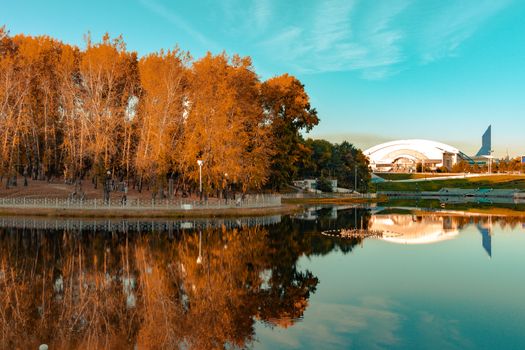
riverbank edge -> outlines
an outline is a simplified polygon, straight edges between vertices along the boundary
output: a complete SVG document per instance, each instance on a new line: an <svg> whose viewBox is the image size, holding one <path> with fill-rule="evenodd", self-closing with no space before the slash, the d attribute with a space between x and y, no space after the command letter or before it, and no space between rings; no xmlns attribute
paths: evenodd
<svg viewBox="0 0 525 350"><path fill-rule="evenodd" d="M28 216L51 217L72 217L95 218L217 218L240 217L259 216L282 215L294 214L302 210L302 206L298 205L285 203L279 206L256 208L235 208L213 209L194 209L190 210L172 209L151 209L141 210L121 208L105 208L87 209L65 208L0 208L0 216Z"/></svg>
<svg viewBox="0 0 525 350"><path fill-rule="evenodd" d="M371 199L363 198L318 198L282 199L283 203L279 206L256 208L192 209L191 210L173 209L163 209L165 208L143 210L120 208L98 208L94 209L60 208L40 208L0 207L0 216L27 216L50 217L73 217L96 218L220 218L277 215L288 215L300 212L308 205L335 205L375 203L384 201L387 199L380 197Z"/></svg>
<svg viewBox="0 0 525 350"><path fill-rule="evenodd" d="M321 198L283 198L282 202L286 204L303 205L336 205L357 204L380 203L389 201L386 196L379 196L375 198L359 198L351 197L347 198L343 197Z"/></svg>

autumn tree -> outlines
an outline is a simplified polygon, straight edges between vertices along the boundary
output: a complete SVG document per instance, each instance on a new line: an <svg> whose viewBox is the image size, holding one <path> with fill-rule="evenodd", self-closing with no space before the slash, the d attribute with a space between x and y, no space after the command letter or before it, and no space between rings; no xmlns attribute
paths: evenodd
<svg viewBox="0 0 525 350"><path fill-rule="evenodd" d="M271 157L275 151L270 145L272 141L270 121L262 106L261 85L253 67L250 57L242 57L235 55L232 59L232 65L230 69L229 80L234 89L235 97L234 118L239 120L242 123L240 132L236 135L236 140L241 150L241 155L238 160L239 166L239 170L238 174L233 173L240 181L243 192L249 189L259 189L268 181Z"/></svg>
<svg viewBox="0 0 525 350"><path fill-rule="evenodd" d="M82 111L80 98L82 89L82 83L79 70L80 52L77 48L70 46L63 46L61 52L57 74L59 83L60 101L59 111L62 121L63 134L64 136L61 146L63 154L63 167L64 177L71 180L80 179L84 174L89 160L85 151L89 141L90 126Z"/></svg>
<svg viewBox="0 0 525 350"><path fill-rule="evenodd" d="M308 152L303 143L301 133L303 131L309 132L319 121L316 110L309 104L309 97L300 81L296 78L287 74L269 79L263 83L261 89L264 112L268 115L272 129L272 146L275 151L271 160L270 178L269 183L273 188L280 189L284 184L289 183L298 170L298 165Z"/></svg>
<svg viewBox="0 0 525 350"><path fill-rule="evenodd" d="M266 180L268 163L268 131L265 122L266 117L261 108L259 96L259 83L249 58L234 56L230 63L229 57L225 54L214 56L209 53L193 64L190 77L190 86L188 94L188 112L185 124L184 143L182 157L182 170L187 177L195 183L200 178L196 160L203 160L203 176L205 180L205 187L208 191L221 188L226 181L241 185L243 189L260 187Z"/></svg>
<svg viewBox="0 0 525 350"><path fill-rule="evenodd" d="M61 154L60 145L62 141L61 126L62 121L59 114L59 92L57 70L58 72L59 59L63 44L47 36L33 37L18 35L12 39L17 47L17 59L20 71L19 78L22 84L27 85L29 89L24 97L22 110L25 127L21 136L23 141L23 149L22 164L26 177L30 170L33 178L45 179L59 174L61 166Z"/></svg>
<svg viewBox="0 0 525 350"><path fill-rule="evenodd" d="M180 160L183 150L181 145L182 141L183 126L187 105L186 94L188 82L187 75L187 68L190 58L189 54L177 49L172 51L162 52L148 55L142 58L139 63L139 68L142 91L139 110L138 145L136 151L135 162L139 177L162 183L163 176L180 170Z"/></svg>
<svg viewBox="0 0 525 350"><path fill-rule="evenodd" d="M88 143L85 150L92 161L93 175L100 175L109 170L113 173L117 173L128 176L124 173L130 169L126 166L131 159L131 132L133 120L130 116L129 105L138 92L138 68L136 52L127 53L122 36L112 40L106 33L101 43L93 44L88 37L86 51L82 54L80 64L80 74L82 81L82 90L80 101L80 108L82 116L88 126Z"/></svg>
<svg viewBox="0 0 525 350"><path fill-rule="evenodd" d="M23 157L24 143L24 138L29 134L31 121L28 117L28 102L30 91L30 72L27 67L18 56L18 48L15 42L7 35L6 31L2 27L1 36L0 76L1 81L0 88L0 130L2 130L0 152L2 169L2 175L6 175L10 178L14 178L14 181L8 180L6 184L8 187L10 183L16 185L16 175L21 171L21 157Z"/></svg>
<svg viewBox="0 0 525 350"><path fill-rule="evenodd" d="M0 176L7 175L10 171L12 166L10 156L10 151L13 146L14 137L13 128L13 117L15 106L17 100L15 96L14 91L18 84L15 75L16 71L14 55L14 45L5 28L0 26L0 130L2 130L0 144Z"/></svg>

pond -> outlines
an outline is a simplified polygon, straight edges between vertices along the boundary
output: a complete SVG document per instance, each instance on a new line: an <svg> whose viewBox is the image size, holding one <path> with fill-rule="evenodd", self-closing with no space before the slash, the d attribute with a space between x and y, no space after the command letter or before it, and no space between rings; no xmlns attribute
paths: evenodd
<svg viewBox="0 0 525 350"><path fill-rule="evenodd" d="M409 208L405 206L393 208L312 207L297 215L254 218L157 221L133 220L95 220L20 218L0 218L0 349L36 349L45 342L52 349L88 348L135 349L183 348L188 349L229 348L283 349L523 349L525 345L525 216L484 211ZM354 228L383 232L383 236L344 238L322 235L323 231Z"/></svg>

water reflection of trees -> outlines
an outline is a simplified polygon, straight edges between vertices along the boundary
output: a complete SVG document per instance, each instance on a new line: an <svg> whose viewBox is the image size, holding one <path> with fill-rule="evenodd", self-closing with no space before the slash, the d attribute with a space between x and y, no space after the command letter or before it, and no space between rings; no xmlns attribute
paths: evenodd
<svg viewBox="0 0 525 350"><path fill-rule="evenodd" d="M274 234L283 237L282 231L287 233L284 239L290 240L289 244L300 244L304 249L305 255L326 255L335 250L341 251L345 254L350 253L356 245L360 243L362 239L347 239L327 237L320 234L322 231L335 229L348 228L356 228L360 227L367 228L370 216L370 211L365 208L354 208L342 210L338 210L335 216L332 207L327 207L316 210L316 220L299 220L288 217L284 217L279 225L274 231L270 230L270 234Z"/></svg>
<svg viewBox="0 0 525 350"><path fill-rule="evenodd" d="M287 326L302 316L308 304L308 299L319 281L310 271L297 269L297 259L309 249L307 240L297 240L294 232L279 230L282 235L259 228L248 228L240 230L209 230L202 233L202 261L197 262L199 251L199 234L185 232L172 235L165 233L147 233L46 231L14 229L0 230L0 348L36 348L41 343L49 343L53 349L77 348L129 348L136 344L141 348L177 348L182 346L196 349L234 347L244 347L254 340L254 324L257 319L274 325Z"/></svg>

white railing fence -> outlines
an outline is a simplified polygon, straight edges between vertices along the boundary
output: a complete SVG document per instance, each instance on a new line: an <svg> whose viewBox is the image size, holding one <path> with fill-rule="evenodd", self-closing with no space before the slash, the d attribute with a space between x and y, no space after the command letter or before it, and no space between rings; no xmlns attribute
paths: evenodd
<svg viewBox="0 0 525 350"><path fill-rule="evenodd" d="M296 193L292 193L282 194L282 198L290 199L294 199L323 198L364 198L369 199L378 197L376 193L356 193L358 192L350 193L323 193L301 192Z"/></svg>
<svg viewBox="0 0 525 350"><path fill-rule="evenodd" d="M104 209L111 208L116 210L121 209L132 209L136 210L155 209L187 210L198 209L251 208L257 208L272 207L281 205L281 196L272 194L251 194L235 199L223 200L215 199L211 200L181 199L136 199L136 198L124 200L121 198L113 198L108 201L101 199L41 198L28 198L24 197L16 198L0 198L0 207L7 208L52 208L65 209L69 208L76 209Z"/></svg>

